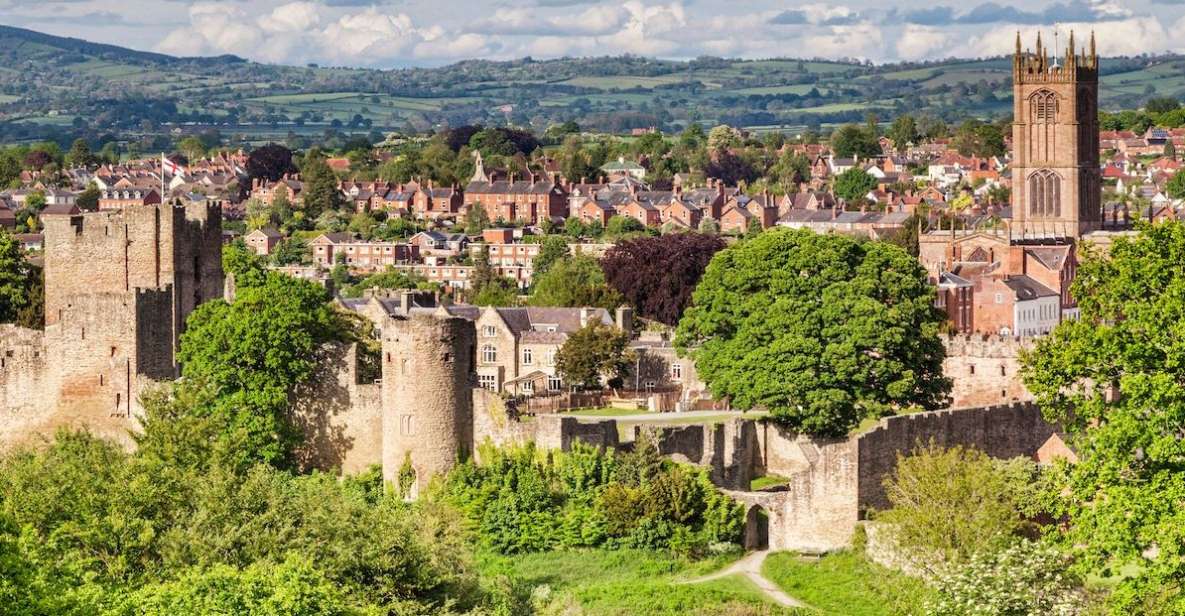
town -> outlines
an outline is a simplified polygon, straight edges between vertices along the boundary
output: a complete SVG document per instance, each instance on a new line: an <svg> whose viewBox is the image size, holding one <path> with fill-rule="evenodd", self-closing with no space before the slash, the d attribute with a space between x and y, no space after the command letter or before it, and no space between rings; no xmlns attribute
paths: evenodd
<svg viewBox="0 0 1185 616"><path fill-rule="evenodd" d="M1151 97L1140 110L1101 110L1098 85L1107 65L1094 34L1070 33L1060 44L1017 34L1010 57L1012 112L1007 119L958 123L907 113L793 134L693 123L674 133L649 127L614 136L567 123L537 133L516 127L469 125L351 140L340 147L268 143L233 148L179 128L169 149L134 157L79 137L69 148L45 141L0 148L0 153L0 503L0 589L17 613L484 614L1173 614L1184 604L1185 559L1180 557L1180 323L1185 243L1185 112L1174 97Z"/></svg>

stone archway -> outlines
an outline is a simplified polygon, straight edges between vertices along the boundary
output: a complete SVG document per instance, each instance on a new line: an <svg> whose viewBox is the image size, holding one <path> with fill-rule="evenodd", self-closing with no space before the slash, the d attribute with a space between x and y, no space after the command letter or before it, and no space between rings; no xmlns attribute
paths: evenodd
<svg viewBox="0 0 1185 616"><path fill-rule="evenodd" d="M753 505L748 510L746 516L744 539L744 549L749 550L765 550L769 548L769 515L761 505Z"/></svg>

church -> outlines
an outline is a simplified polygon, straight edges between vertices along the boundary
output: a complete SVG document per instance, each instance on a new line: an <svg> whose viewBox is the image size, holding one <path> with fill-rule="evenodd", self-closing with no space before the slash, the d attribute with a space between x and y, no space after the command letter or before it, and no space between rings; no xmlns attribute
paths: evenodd
<svg viewBox="0 0 1185 616"><path fill-rule="evenodd" d="M1087 46L1077 50L1072 32L1065 53L1051 55L1038 34L1035 51L1024 49L1018 33L1013 61L1014 118L1012 128L1011 215L992 228L936 230L919 236L919 257L938 289L938 305L948 314L953 331L1019 337L1047 334L1063 319L1077 317L1077 304L1068 290L1075 274L1077 248L1083 241L1107 245L1115 233L1125 231L1104 225L1099 147L1098 100L1099 61L1093 33Z"/></svg>

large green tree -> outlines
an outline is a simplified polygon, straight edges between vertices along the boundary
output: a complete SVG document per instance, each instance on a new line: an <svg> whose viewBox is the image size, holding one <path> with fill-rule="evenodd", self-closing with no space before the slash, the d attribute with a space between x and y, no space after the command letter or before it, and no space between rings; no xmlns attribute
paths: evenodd
<svg viewBox="0 0 1185 616"><path fill-rule="evenodd" d="M676 344L693 354L699 374L715 395L729 398L740 408L766 407L777 421L794 429L815 435L842 436L866 417L883 416L905 407L939 408L945 404L950 384L941 371L945 351L938 334L943 317L934 307L934 292L921 265L903 249L889 244L803 230L774 229L717 253L710 263L677 330Z"/></svg>
<svg viewBox="0 0 1185 616"><path fill-rule="evenodd" d="M1066 469L1066 546L1078 553L1083 571L1106 573L1126 564L1135 564L1135 575L1122 579L1111 598L1112 614L1172 614L1185 613L1185 510L1185 337L1185 224L1170 222L1141 228L1135 237L1117 237L1108 255L1086 251L1071 289L1080 309L1080 318L1064 321L1023 358L1023 378L1049 420L1058 422L1069 432L1078 460Z"/></svg>
<svg viewBox="0 0 1185 616"><path fill-rule="evenodd" d="M852 167L836 177L834 181L834 193L849 203L858 203L863 201L868 193L877 186L876 178L858 167Z"/></svg>
<svg viewBox="0 0 1185 616"><path fill-rule="evenodd" d="M32 276L40 276L40 272L30 267L25 258L19 243L13 235L6 230L0 229L0 323L10 323L16 321L19 314L30 304L30 287L38 282Z"/></svg>
<svg viewBox="0 0 1185 616"><path fill-rule="evenodd" d="M541 276L537 276L533 287L530 303L536 306L579 307L584 306L601 307L612 310L624 303L624 297L608 285L603 271L598 261L590 256L580 254L559 259Z"/></svg>
<svg viewBox="0 0 1185 616"><path fill-rule="evenodd" d="M601 388L603 378L612 381L622 378L634 358L628 348L630 334L614 326L597 321L593 321L570 335L556 355L556 370L566 383L584 388Z"/></svg>
<svg viewBox="0 0 1185 616"><path fill-rule="evenodd" d="M181 339L179 357L185 379L209 388L213 395L209 411L227 418L228 430L244 442L242 457L244 464L255 460L283 465L301 436L289 415L289 401L296 387L310 378L317 367L317 351L327 342L346 339L349 330L342 318L331 306L325 288L273 272L238 285L234 302L218 300L202 304L191 315Z"/></svg>

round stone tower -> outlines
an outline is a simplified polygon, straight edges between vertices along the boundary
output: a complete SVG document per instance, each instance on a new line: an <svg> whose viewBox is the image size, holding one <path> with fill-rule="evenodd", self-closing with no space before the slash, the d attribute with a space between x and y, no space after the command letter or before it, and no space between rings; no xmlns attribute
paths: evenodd
<svg viewBox="0 0 1185 616"><path fill-rule="evenodd" d="M411 317L390 320L382 329L383 474L386 481L410 498L414 498L433 476L450 470L459 459L470 456L473 448L473 415L472 396L476 334L474 323L461 318L416 315Z"/></svg>

